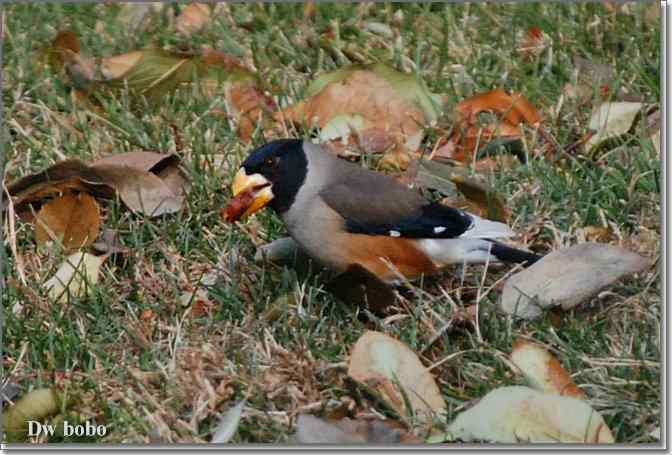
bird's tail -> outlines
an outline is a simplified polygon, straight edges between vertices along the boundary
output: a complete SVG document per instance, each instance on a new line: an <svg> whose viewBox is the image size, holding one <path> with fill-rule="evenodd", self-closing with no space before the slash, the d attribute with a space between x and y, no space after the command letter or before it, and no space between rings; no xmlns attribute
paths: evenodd
<svg viewBox="0 0 672 455"><path fill-rule="evenodd" d="M529 266L541 259L542 256L529 252L516 249L495 241L491 241L492 245L490 250L490 254L502 262L515 263L525 263Z"/></svg>

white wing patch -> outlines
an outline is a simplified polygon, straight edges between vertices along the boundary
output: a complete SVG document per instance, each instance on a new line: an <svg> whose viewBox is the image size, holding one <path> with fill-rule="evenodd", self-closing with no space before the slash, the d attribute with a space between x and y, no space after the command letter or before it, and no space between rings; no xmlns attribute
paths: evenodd
<svg viewBox="0 0 672 455"><path fill-rule="evenodd" d="M470 213L469 215L472 219L472 223L468 230L463 233L459 238L471 239L488 238L496 239L494 238L513 237L515 234L506 224L481 218Z"/></svg>
<svg viewBox="0 0 672 455"><path fill-rule="evenodd" d="M398 231L394 230L390 230L389 233L390 236L393 237L401 237L401 233Z"/></svg>

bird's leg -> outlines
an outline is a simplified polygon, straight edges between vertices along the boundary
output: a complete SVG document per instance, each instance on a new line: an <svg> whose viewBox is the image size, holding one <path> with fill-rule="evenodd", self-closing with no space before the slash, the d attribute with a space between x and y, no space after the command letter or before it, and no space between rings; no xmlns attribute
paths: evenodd
<svg viewBox="0 0 672 455"><path fill-rule="evenodd" d="M372 313L378 316L384 314L384 309L396 302L396 295L393 288L381 280L375 275L363 267L357 264L353 264L344 272L338 275L327 284L325 288L328 292L347 304L356 306L363 309L367 309Z"/></svg>

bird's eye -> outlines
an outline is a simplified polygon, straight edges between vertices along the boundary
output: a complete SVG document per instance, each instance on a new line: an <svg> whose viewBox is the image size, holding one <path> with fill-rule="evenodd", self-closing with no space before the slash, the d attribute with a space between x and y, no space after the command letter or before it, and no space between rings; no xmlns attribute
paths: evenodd
<svg viewBox="0 0 672 455"><path fill-rule="evenodd" d="M276 158L272 157L266 158L265 163L265 164L270 167L274 167L277 163L277 162Z"/></svg>

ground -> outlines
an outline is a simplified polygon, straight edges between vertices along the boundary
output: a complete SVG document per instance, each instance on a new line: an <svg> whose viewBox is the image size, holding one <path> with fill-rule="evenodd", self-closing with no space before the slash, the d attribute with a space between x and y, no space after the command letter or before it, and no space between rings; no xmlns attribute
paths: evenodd
<svg viewBox="0 0 672 455"><path fill-rule="evenodd" d="M656 442L650 433L660 426L661 400L660 157L644 132L634 131L630 139L596 158L583 153L581 147L549 157L540 155L492 174L492 181L511 211L511 224L528 246L543 253L590 239L589 226L605 227L603 241L635 251L656 262L648 272L620 281L570 312L554 312L535 322L516 321L497 311L498 282L508 269L475 266L449 268L440 276L414 285L393 317L361 322L355 311L323 292L317 279L253 260L257 245L286 235L280 220L268 210L241 225L224 224L219 213L229 200L231 175L251 148L264 142L257 134L250 145L238 139L234 123L210 112L226 110L220 98L207 98L185 89L154 105L136 109L127 95L107 99L96 118L77 115L66 76L35 63L36 51L66 29L78 34L83 51L96 56L118 55L153 43L163 46L181 45L166 14L134 29L118 20L118 5L12 4L4 7L3 78L5 180L10 181L71 156L89 160L112 153L141 150L179 153L192 183L184 211L152 219L129 212L118 200L103 204L105 227L116 230L129 252L109 259L91 296L61 304L50 303L40 286L52 275L63 256L36 246L32 226L17 220L13 233L4 219L5 280L9 287L3 293L3 376L20 386L22 394L39 387L56 387L76 402L66 412L70 420L92 418L108 427L106 437L82 439L94 442L206 442L228 404L247 398L236 442L287 442L294 431L294 417L303 411L320 415L344 406L351 412L370 412L376 405L345 377L345 361L353 344L366 329L380 330L408 344L432 370L452 415L497 386L523 383L504 362L514 340L522 335L543 344L555 354L606 421L620 443ZM266 88L282 106L297 101L316 74L351 62L348 55L308 45L305 36L339 26L341 40L348 42L370 61L382 61L404 71L415 71L433 92L447 95L450 106L471 95L500 87L522 93L544 116L547 129L560 149L585 135L592 108L604 97L660 104L660 24L649 4L555 3L496 4L379 4L371 5L318 3L306 19L303 4L230 5L203 32L192 35L188 46L207 45L236 57L259 72ZM596 86L587 97L570 95L577 82L574 56L613 67L616 77ZM552 42L552 49L525 60L520 51L521 36L535 26ZM429 344L457 309L478 303L478 325L448 329ZM400 42L360 31L366 22L387 23ZM189 292L204 288L207 302L196 312ZM430 147L450 120L449 111L426 140ZM29 283L21 285L13 243ZM49 442L77 440L54 435ZM205 289L202 277L215 277Z"/></svg>

